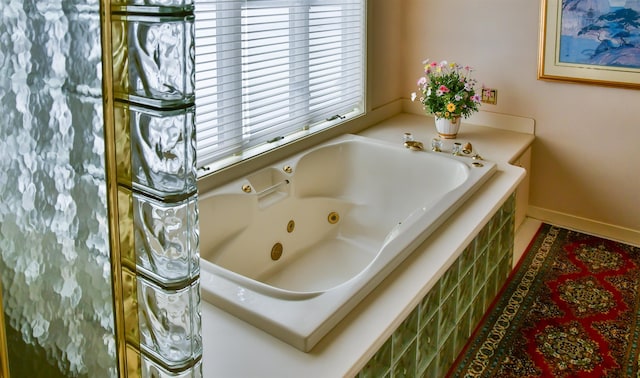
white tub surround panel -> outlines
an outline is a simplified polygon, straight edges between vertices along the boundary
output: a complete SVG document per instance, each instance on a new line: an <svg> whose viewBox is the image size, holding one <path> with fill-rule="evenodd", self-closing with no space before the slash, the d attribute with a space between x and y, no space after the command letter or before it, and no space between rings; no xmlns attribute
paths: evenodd
<svg viewBox="0 0 640 378"><path fill-rule="evenodd" d="M204 355L203 374L207 377L332 377L351 376L357 373L419 302L508 198L525 176L525 170L509 164L530 146L534 138L531 134L463 123L457 140L445 141L443 151L450 151L453 142L472 143L474 150L486 159L498 163L497 172L443 224L393 271L307 354L203 301L202 312ZM415 139L428 145L436 134L432 118L418 115L400 114L363 131L362 135L402 144L404 132L411 132Z"/></svg>

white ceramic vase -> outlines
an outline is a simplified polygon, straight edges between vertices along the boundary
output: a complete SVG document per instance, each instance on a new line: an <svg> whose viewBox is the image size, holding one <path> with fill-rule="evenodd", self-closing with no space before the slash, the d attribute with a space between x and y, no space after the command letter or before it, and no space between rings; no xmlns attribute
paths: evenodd
<svg viewBox="0 0 640 378"><path fill-rule="evenodd" d="M454 119L450 119L435 117L435 121L436 129L440 137L444 139L455 139L459 130L460 124L460 117L455 117Z"/></svg>

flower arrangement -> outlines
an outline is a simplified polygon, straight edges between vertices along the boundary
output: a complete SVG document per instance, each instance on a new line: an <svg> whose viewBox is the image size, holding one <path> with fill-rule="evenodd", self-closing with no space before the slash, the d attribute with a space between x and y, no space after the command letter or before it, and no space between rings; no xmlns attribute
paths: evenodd
<svg viewBox="0 0 640 378"><path fill-rule="evenodd" d="M468 66L463 67L455 63L450 63L443 61L439 63L427 60L423 62L425 75L418 80L417 84L420 94L419 100L423 105L425 110L439 118L454 120L459 117L466 118L479 109L480 96L476 94L474 87L478 82L470 76L472 68ZM417 100L418 96L414 91L411 96L412 101Z"/></svg>

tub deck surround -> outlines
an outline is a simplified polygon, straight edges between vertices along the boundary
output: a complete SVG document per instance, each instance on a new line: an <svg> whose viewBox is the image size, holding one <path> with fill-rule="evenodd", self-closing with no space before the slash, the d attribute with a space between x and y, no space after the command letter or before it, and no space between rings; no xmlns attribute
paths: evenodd
<svg viewBox="0 0 640 378"><path fill-rule="evenodd" d="M394 268L424 240L496 171L495 163L484 160L481 165L469 158L431 152L413 152L399 144L355 135L344 135L210 192L202 193L199 204L201 225L200 250L202 275L201 288L204 299L304 351L308 351ZM279 252L274 256L272 246ZM286 173L280 167L289 167Z"/></svg>
<svg viewBox="0 0 640 378"><path fill-rule="evenodd" d="M486 159L499 163L496 173L483 185L427 239L423 242L368 295L359 303L309 352L305 353L291 346L202 300L204 359L204 376L281 377L334 377L355 375L383 344L396 328L415 307L511 194L525 175L524 170L508 164L532 143L534 135L463 123L457 142L472 142L475 151ZM429 117L401 114L363 131L362 135L401 144L403 132L411 132L415 138L427 144L436 134ZM444 151L450 149L452 141L445 141Z"/></svg>

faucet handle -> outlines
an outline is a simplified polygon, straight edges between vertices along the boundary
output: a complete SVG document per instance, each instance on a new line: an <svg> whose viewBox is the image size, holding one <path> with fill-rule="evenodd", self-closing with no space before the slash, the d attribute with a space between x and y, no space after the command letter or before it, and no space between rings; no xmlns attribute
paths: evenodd
<svg viewBox="0 0 640 378"><path fill-rule="evenodd" d="M469 155L471 154L473 150L472 145L470 142L468 142L462 147L462 151L465 155Z"/></svg>

